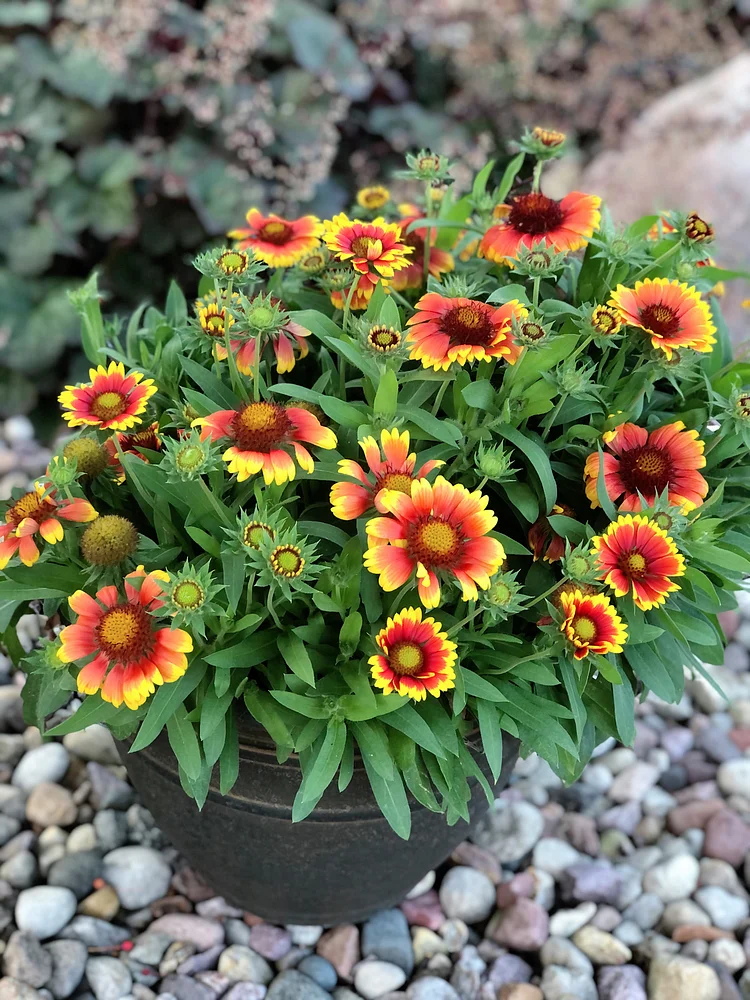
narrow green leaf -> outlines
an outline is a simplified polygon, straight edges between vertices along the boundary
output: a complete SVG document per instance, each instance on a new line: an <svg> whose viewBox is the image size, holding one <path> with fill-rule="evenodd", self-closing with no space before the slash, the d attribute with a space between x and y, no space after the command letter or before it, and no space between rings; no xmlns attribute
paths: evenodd
<svg viewBox="0 0 750 1000"><path fill-rule="evenodd" d="M168 719L200 683L207 669L206 664L202 659L195 659L190 665L183 677L174 682L162 685L153 696L147 713L141 725L138 733L130 749L131 754L150 745L164 727Z"/></svg>
<svg viewBox="0 0 750 1000"><path fill-rule="evenodd" d="M411 813L401 774L398 770L394 769L391 778L384 779L367 756L363 757L365 767L375 799L387 821L396 834L404 840L408 840L411 832Z"/></svg>
<svg viewBox="0 0 750 1000"><path fill-rule="evenodd" d="M277 642L279 651L292 672L307 684L315 688L315 676L311 660L304 643L299 637L292 632L278 635Z"/></svg>
<svg viewBox="0 0 750 1000"><path fill-rule="evenodd" d="M483 750L495 781L499 780L503 762L503 735L498 710L491 704L485 701L479 700L476 704L477 717L480 729Z"/></svg>
<svg viewBox="0 0 750 1000"><path fill-rule="evenodd" d="M509 441L522 452L528 461L528 466L539 477L545 500L545 513L549 514L557 499L557 484L547 454L543 447L531 438L509 424L502 424L496 428L497 433Z"/></svg>
<svg viewBox="0 0 750 1000"><path fill-rule="evenodd" d="M521 169L525 159L525 153L521 152L511 159L507 165L500 183L494 193L494 200L496 204L504 203L512 187L514 181Z"/></svg>
<svg viewBox="0 0 750 1000"><path fill-rule="evenodd" d="M303 802L312 799L318 800L332 781L340 764L345 748L347 736L347 727L343 721L331 718L328 723L325 737L310 769L304 776L297 794Z"/></svg>
<svg viewBox="0 0 750 1000"><path fill-rule="evenodd" d="M576 728L577 739L580 741L588 717L580 693L575 672L567 656L561 656L558 661L559 668L568 697Z"/></svg>
<svg viewBox="0 0 750 1000"><path fill-rule="evenodd" d="M381 376L377 389L374 402L374 413L382 418L387 420L394 417L397 409L398 383L395 372L391 369L387 369Z"/></svg>
<svg viewBox="0 0 750 1000"><path fill-rule="evenodd" d="M351 722L350 728L357 742L362 758L368 768L373 768L384 780L389 781L393 778L394 772L393 762L389 751L388 742L382 729L378 724L373 725L366 721Z"/></svg>
<svg viewBox="0 0 750 1000"><path fill-rule="evenodd" d="M407 705L397 711L382 717L385 724L399 731L438 757L446 757L445 752L429 726L412 705Z"/></svg>
<svg viewBox="0 0 750 1000"><path fill-rule="evenodd" d="M166 724L169 741L180 766L191 780L195 780L199 777L201 769L201 755L200 748L196 734L192 724L188 718L187 712L183 704L178 704Z"/></svg>
<svg viewBox="0 0 750 1000"><path fill-rule="evenodd" d="M226 739L219 759L220 777L220 791L222 795L226 795L234 785L239 774L239 746L237 729L234 713L229 713L226 717Z"/></svg>
<svg viewBox="0 0 750 1000"><path fill-rule="evenodd" d="M636 734L634 713L635 709L635 698L628 677L622 668L618 667L623 683L612 687L613 699L617 729L621 742L628 746L632 746L635 740Z"/></svg>

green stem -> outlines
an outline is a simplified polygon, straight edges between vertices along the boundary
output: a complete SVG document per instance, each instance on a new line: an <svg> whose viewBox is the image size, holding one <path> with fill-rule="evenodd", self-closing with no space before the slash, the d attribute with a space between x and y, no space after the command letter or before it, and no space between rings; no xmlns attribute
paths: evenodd
<svg viewBox="0 0 750 1000"><path fill-rule="evenodd" d="M538 160L534 168L532 182L532 191L537 193L540 189L541 177L544 165L544 161Z"/></svg>
<svg viewBox="0 0 750 1000"><path fill-rule="evenodd" d="M403 585L397 593L391 605L391 609L388 615L392 615L398 611L404 596L413 586L413 581L409 580L406 584Z"/></svg>
<svg viewBox="0 0 750 1000"><path fill-rule="evenodd" d="M423 283L426 289L429 273L430 248L431 234L431 227L428 225L426 229L426 233L424 241L423 254ZM427 181L425 191L426 214L429 218L432 212L432 204L430 196L430 183Z"/></svg>
<svg viewBox="0 0 750 1000"><path fill-rule="evenodd" d="M547 590L540 595L526 607L530 608L534 606L541 601L545 599L549 596L560 586L562 581L557 581Z"/></svg>
<svg viewBox="0 0 750 1000"><path fill-rule="evenodd" d="M538 307L539 299L541 278L536 276L533 280L533 304L535 311Z"/></svg>
<svg viewBox="0 0 750 1000"><path fill-rule="evenodd" d="M545 426L542 435L542 440L546 441L553 424L558 415L563 404L567 398L567 394L562 394L560 398L551 412L545 423Z"/></svg>
<svg viewBox="0 0 750 1000"><path fill-rule="evenodd" d="M348 292L344 307L343 316L343 328L346 333L349 329L351 305L354 293L359 281L359 274L355 272L354 278Z"/></svg>
<svg viewBox="0 0 750 1000"><path fill-rule="evenodd" d="M680 243L676 242L666 251L643 268L631 279L633 282L637 281L670 258L680 249Z"/></svg>
<svg viewBox="0 0 750 1000"><path fill-rule="evenodd" d="M461 620L449 629L447 633L449 637L459 632L462 628L476 617L484 609L480 606L477 606L467 615Z"/></svg>
<svg viewBox="0 0 750 1000"><path fill-rule="evenodd" d="M432 416L437 416L444 396L449 384L447 376L441 384L431 411Z"/></svg>
<svg viewBox="0 0 750 1000"><path fill-rule="evenodd" d="M253 381L253 398L256 403L260 398L260 371L262 350L263 344L262 339L263 335L261 331L256 335Z"/></svg>
<svg viewBox="0 0 750 1000"><path fill-rule="evenodd" d="M411 311L413 308L411 303L400 293L391 287L388 291L391 296L405 308Z"/></svg>
<svg viewBox="0 0 750 1000"><path fill-rule="evenodd" d="M231 520L227 517L225 512L219 504L216 498L209 488L202 476L197 477L202 489L211 505L215 510L220 520L224 525L229 526L231 525Z"/></svg>
<svg viewBox="0 0 750 1000"><path fill-rule="evenodd" d="M572 353L568 359L568 362L572 362L593 340L593 334L583 340L581 344L577 346L573 353Z"/></svg>

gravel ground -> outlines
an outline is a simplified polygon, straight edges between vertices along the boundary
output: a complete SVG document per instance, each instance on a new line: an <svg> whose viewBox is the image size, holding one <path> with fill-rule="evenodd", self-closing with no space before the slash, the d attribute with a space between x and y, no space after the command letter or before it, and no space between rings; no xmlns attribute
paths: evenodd
<svg viewBox="0 0 750 1000"><path fill-rule="evenodd" d="M605 743L576 785L566 788L536 756L519 763L512 782L471 842L463 843L444 867L427 875L398 908L380 913L362 925L274 927L218 898L165 840L127 780L108 732L99 726L48 744L22 722L19 676L0 655L0 962L0 1000L264 1000L629 1000L750 1000L750 606L749 593L738 612L722 616L730 642L724 667L711 669L729 697L728 705L703 680L691 681L681 705L669 706L650 698L639 707L635 749ZM20 639L28 649L38 633L39 621L31 614L19 622ZM31 438L23 437L28 455L38 451ZM17 462L11 474L23 477Z"/></svg>

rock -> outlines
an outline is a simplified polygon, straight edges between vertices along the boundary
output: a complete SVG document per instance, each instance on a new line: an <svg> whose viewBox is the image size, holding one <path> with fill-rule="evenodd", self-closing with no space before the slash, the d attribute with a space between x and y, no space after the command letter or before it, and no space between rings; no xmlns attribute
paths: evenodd
<svg viewBox="0 0 750 1000"><path fill-rule="evenodd" d="M521 958L510 953L506 953L497 958L490 967L487 980L497 989L507 984L516 983L527 983L531 980L533 971L530 965Z"/></svg>
<svg viewBox="0 0 750 1000"><path fill-rule="evenodd" d="M645 935L642 929L633 921L623 920L613 932L616 938L631 948L642 943L644 939Z"/></svg>
<svg viewBox="0 0 750 1000"><path fill-rule="evenodd" d="M737 973L747 965L748 958L743 947L738 941L730 939L718 939L710 943L708 950L708 961L724 966L731 973Z"/></svg>
<svg viewBox="0 0 750 1000"><path fill-rule="evenodd" d="M129 939L131 934L127 929L119 927L102 920L88 916L81 915L74 918L60 933L60 938L73 939L81 941L90 947L114 947Z"/></svg>
<svg viewBox="0 0 750 1000"><path fill-rule="evenodd" d="M643 893L637 900L628 907L623 914L623 920L632 920L644 931L649 930L656 926L664 911L665 907L663 901L653 893Z"/></svg>
<svg viewBox="0 0 750 1000"><path fill-rule="evenodd" d="M512 906L495 914L490 921L486 931L486 936L500 945L520 951L534 951L540 949L549 936L549 918L547 913L540 905L529 899L519 898Z"/></svg>
<svg viewBox="0 0 750 1000"><path fill-rule="evenodd" d="M102 765L120 765L120 760L113 737L108 729L102 725L93 725L78 732L68 734L63 737L63 746L72 754L86 761L93 761Z"/></svg>
<svg viewBox="0 0 750 1000"><path fill-rule="evenodd" d="M362 955L366 958L372 956L385 962L394 964L403 969L407 976L411 974L414 964L413 951L408 923L402 911L397 909L379 911L366 921L362 929L361 940Z"/></svg>
<svg viewBox="0 0 750 1000"><path fill-rule="evenodd" d="M0 763L9 765L14 768L25 752L23 736L15 734L10 734L2 733L0 736Z"/></svg>
<svg viewBox="0 0 750 1000"><path fill-rule="evenodd" d="M26 931L17 931L10 936L3 957L4 972L8 976L32 987L39 988L46 984L52 974L52 960L49 954L44 950L37 937Z"/></svg>
<svg viewBox="0 0 750 1000"><path fill-rule="evenodd" d="M556 879L568 868L578 863L582 860L579 852L564 841L556 838L544 838L539 840L534 849L532 863L534 868L548 873Z"/></svg>
<svg viewBox="0 0 750 1000"><path fill-rule="evenodd" d="M503 802L495 809L490 811L480 823L472 836L475 843L492 853L501 864L514 864L529 854L544 832L544 818L540 810L528 802L520 801L511 803Z"/></svg>
<svg viewBox="0 0 750 1000"><path fill-rule="evenodd" d="M16 903L15 912L15 921L19 930L28 931L41 940L52 937L64 927L75 913L77 903L75 895L67 888L52 886L34 886L21 892Z"/></svg>
<svg viewBox="0 0 750 1000"><path fill-rule="evenodd" d="M651 868L643 877L643 887L644 891L653 893L666 903L689 897L696 889L700 872L700 867L696 858L688 854L680 854Z"/></svg>
<svg viewBox="0 0 750 1000"><path fill-rule="evenodd" d="M101 850L107 853L115 850L125 845L128 838L128 827L127 816L124 812L116 810L102 810L93 816L93 824L97 840Z"/></svg>
<svg viewBox="0 0 750 1000"><path fill-rule="evenodd" d="M133 789L129 784L118 777L109 769L93 761L88 763L86 769L92 786L91 797L91 802L97 810L111 809L126 810L133 802L135 794Z"/></svg>
<svg viewBox="0 0 750 1000"><path fill-rule="evenodd" d="M0 879L4 879L15 889L24 889L33 885L37 876L38 866L35 855L30 850L21 850L0 866Z"/></svg>
<svg viewBox="0 0 750 1000"><path fill-rule="evenodd" d="M435 890L430 890L421 897L403 900L400 907L410 925L416 925L425 926L436 931L446 919L440 906L438 894Z"/></svg>
<svg viewBox="0 0 750 1000"><path fill-rule="evenodd" d="M162 960L171 942L167 935L156 933L147 932L138 936L133 945L128 957L134 961L143 964L158 967Z"/></svg>
<svg viewBox="0 0 750 1000"><path fill-rule="evenodd" d="M114 919L120 908L120 901L114 889L107 884L83 899L79 905L79 913L107 921Z"/></svg>
<svg viewBox="0 0 750 1000"><path fill-rule="evenodd" d="M240 945L232 945L221 953L217 966L217 970L233 982L246 981L265 984L271 983L274 974L272 969L266 960L251 949Z"/></svg>
<svg viewBox="0 0 750 1000"><path fill-rule="evenodd" d="M592 920L598 908L594 902L586 902L573 909L559 910L550 917L549 931L553 937L570 937Z"/></svg>
<svg viewBox="0 0 750 1000"><path fill-rule="evenodd" d="M572 847L578 851L596 858L599 852L600 840L595 821L593 817L576 813L567 813L564 817L560 828L561 832Z"/></svg>
<svg viewBox="0 0 750 1000"><path fill-rule="evenodd" d="M485 874L470 867L456 866L448 871L440 887L439 896L442 908L447 917L462 919L468 924L483 922L489 917L495 906L496 887Z"/></svg>
<svg viewBox="0 0 750 1000"><path fill-rule="evenodd" d="M463 921L454 919L444 921L439 928L439 933L444 942L446 952L453 954L460 952L468 942L470 935L470 931L467 925Z"/></svg>
<svg viewBox="0 0 750 1000"><path fill-rule="evenodd" d="M173 872L161 854L151 848L139 846L120 847L104 856L102 876L115 890L123 907L134 910L144 907L165 895L168 890Z"/></svg>
<svg viewBox="0 0 750 1000"><path fill-rule="evenodd" d="M632 959L632 952L624 943L612 935L591 925L587 925L573 935L573 943L589 958L598 965L624 965Z"/></svg>
<svg viewBox="0 0 750 1000"><path fill-rule="evenodd" d="M222 897L218 896L211 899L198 903L195 908L196 913L201 916L214 919L233 918L242 918L243 912L240 908L232 906Z"/></svg>
<svg viewBox="0 0 750 1000"><path fill-rule="evenodd" d="M657 767L643 761L638 761L624 769L617 775L608 793L610 799L616 802L623 803L633 801L641 801L647 792L656 784L660 773Z"/></svg>
<svg viewBox="0 0 750 1000"><path fill-rule="evenodd" d="M707 913L690 898L669 903L665 908L661 922L660 930L670 936L676 928L685 925L697 925L710 926L711 920Z"/></svg>
<svg viewBox="0 0 750 1000"><path fill-rule="evenodd" d="M76 827L71 831L66 846L67 853L76 853L76 852L93 850L98 847L98 843L94 826L90 823L85 823Z"/></svg>
<svg viewBox="0 0 750 1000"><path fill-rule="evenodd" d="M406 899L412 899L420 896L432 889L435 883L436 878L436 874L434 870L429 870L406 895ZM463 842L459 847L454 850L452 857L457 863L470 863L456 856L463 851L474 852L478 855L490 858L490 862L497 868L497 863L494 858L467 842ZM478 867L475 864L471 867Z"/></svg>
<svg viewBox="0 0 750 1000"><path fill-rule="evenodd" d="M195 946L191 943L179 942L172 942L168 947L159 965L158 971L160 976L165 977L178 971L178 967L185 963L195 954L196 950ZM185 972L180 974L189 974Z"/></svg>
<svg viewBox="0 0 750 1000"><path fill-rule="evenodd" d="M541 948L540 959L543 967L550 965L562 966L574 970L581 971L592 977L594 972L592 964L588 957L581 952L568 938L556 938L550 937Z"/></svg>
<svg viewBox="0 0 750 1000"><path fill-rule="evenodd" d="M517 984L505 985L498 995L498 1000L544 1000L541 990L536 986L528 984Z"/></svg>
<svg viewBox="0 0 750 1000"><path fill-rule="evenodd" d="M177 973L184 975L194 975L201 972L213 969L224 949L223 945L219 945L204 952L194 954L179 964L176 969Z"/></svg>
<svg viewBox="0 0 750 1000"><path fill-rule="evenodd" d="M308 976L324 989L330 991L334 989L337 984L338 978L337 971L329 961L318 955L308 955L300 961L296 968L301 973Z"/></svg>
<svg viewBox="0 0 750 1000"><path fill-rule="evenodd" d="M670 831L677 835L681 835L689 829L698 828L702 829L714 814L721 811L725 808L724 800L718 798L713 798L706 800L692 801L674 809L669 813L668 824Z"/></svg>
<svg viewBox="0 0 750 1000"><path fill-rule="evenodd" d="M700 906L708 913L714 926L726 930L735 930L750 914L750 907L747 900L734 895L717 886L705 886L695 892L694 897Z"/></svg>
<svg viewBox="0 0 750 1000"><path fill-rule="evenodd" d="M46 988L51 992L55 1000L66 1000L77 988L83 977L88 957L88 949L82 942L73 940L55 940L43 946L50 956L52 965L51 975L46 984Z"/></svg>
<svg viewBox="0 0 750 1000"><path fill-rule="evenodd" d="M676 956L657 956L651 966L648 979L649 1000L720 1000L721 994L720 982L715 971L708 966L684 957Z"/></svg>
<svg viewBox="0 0 750 1000"><path fill-rule="evenodd" d="M357 992L367 1000L375 1000L392 991L398 990L406 981L407 976L403 969L399 966L389 962L374 959L360 962L354 971L354 985Z"/></svg>
<svg viewBox="0 0 750 1000"><path fill-rule="evenodd" d="M6 844L20 832L21 825L18 819L5 815L0 815L0 845Z"/></svg>
<svg viewBox="0 0 750 1000"><path fill-rule="evenodd" d="M71 792L60 785L48 782L43 782L33 787L26 804L26 816L29 822L40 827L58 826L63 827L73 824L77 817L77 808Z"/></svg>
<svg viewBox="0 0 750 1000"><path fill-rule="evenodd" d="M199 951L204 951L224 942L224 930L221 924L192 914L173 913L164 915L152 923L149 929L150 933L157 933L167 935L171 940L182 941L188 941L194 944Z"/></svg>
<svg viewBox="0 0 750 1000"><path fill-rule="evenodd" d="M600 969L597 978L597 983L599 991L599 1000L647 1000L646 985L646 978L644 973L639 967L632 965L625 965L617 967L610 967L606 966Z"/></svg>
<svg viewBox="0 0 750 1000"><path fill-rule="evenodd" d="M452 985L437 977L428 975L420 978L411 983L407 989L405 996L410 1000L460 1000L459 995Z"/></svg>
<svg viewBox="0 0 750 1000"><path fill-rule="evenodd" d="M587 861L573 865L563 872L560 880L564 896L567 900L579 902L590 901L597 903L616 903L619 898L623 884L623 876L607 861Z"/></svg>
<svg viewBox="0 0 750 1000"><path fill-rule="evenodd" d="M593 979L583 972L559 966L547 966L544 971L541 981L541 987L545 1000L569 1000L572 996L576 1000L598 1000L598 993Z"/></svg>
<svg viewBox="0 0 750 1000"><path fill-rule="evenodd" d="M750 785L750 757L742 757L738 759L728 761L720 765L717 774L717 782L722 792L727 796L737 795L746 796Z"/></svg>
<svg viewBox="0 0 750 1000"><path fill-rule="evenodd" d="M451 859L457 864L466 865L482 872L496 885L503 879L502 869L496 857L490 852L468 841L464 841L452 852ZM408 894L407 900L428 891L434 885L435 873L431 872L420 882L418 887L423 889L421 893L416 893L416 888ZM422 884L431 875L431 883L426 888L422 888Z"/></svg>
<svg viewBox="0 0 750 1000"><path fill-rule="evenodd" d="M481 986L487 964L479 954L477 948L471 944L467 944L462 950L459 957L450 974L450 984L461 998L476 996ZM446 956L439 955L436 960L444 960Z"/></svg>
<svg viewBox="0 0 750 1000"><path fill-rule="evenodd" d="M0 784L0 813L14 820L21 821L25 819L25 809L26 793L19 788L4 784Z"/></svg>
<svg viewBox="0 0 750 1000"><path fill-rule="evenodd" d="M33 788L42 783L57 783L62 779L68 770L70 759L68 752L61 743L49 742L28 751L21 760L13 773L12 780L13 785L27 792L31 792Z"/></svg>
<svg viewBox="0 0 750 1000"><path fill-rule="evenodd" d="M218 993L213 987L204 981L177 974L171 974L163 979L159 996L163 998L173 997L177 1000L216 1000ZM224 980L221 985L225 988L226 984ZM201 973L202 977L211 974ZM221 986L219 992L223 992Z"/></svg>
<svg viewBox="0 0 750 1000"><path fill-rule="evenodd" d="M266 987L260 984L246 983L236 983L223 995L223 1000L263 1000L267 996Z"/></svg>
<svg viewBox="0 0 750 1000"><path fill-rule="evenodd" d="M341 924L325 932L320 938L317 945L317 951L319 955L329 961L343 980L349 981L354 967L360 959L359 930L354 924Z"/></svg>
<svg viewBox="0 0 750 1000"><path fill-rule="evenodd" d="M132 977L127 967L120 960L110 956L96 956L88 959L85 971L88 982L97 1000L117 1000L130 994L132 983Z"/></svg>
<svg viewBox="0 0 750 1000"><path fill-rule="evenodd" d="M33 988L25 984L10 977L6 976L0 979L0 1000L42 1000L43 995Z"/></svg>
<svg viewBox="0 0 750 1000"><path fill-rule="evenodd" d="M92 851L80 851L65 855L53 864L48 872L47 879L50 885L61 886L71 890L79 900L90 893L95 879L101 877L103 870L101 853L96 850Z"/></svg>
<svg viewBox="0 0 750 1000"><path fill-rule="evenodd" d="M616 830L631 837L642 818L642 810L639 802L631 801L608 810L599 817L598 825L601 830ZM603 846L604 853L609 853L613 857L617 856L614 851L609 851ZM601 838L605 842L606 838Z"/></svg>
<svg viewBox="0 0 750 1000"><path fill-rule="evenodd" d="M712 816L706 825L703 852L708 857L723 860L735 867L739 867L750 849L750 826L742 820L737 813L729 809L723 809Z"/></svg>
<svg viewBox="0 0 750 1000"><path fill-rule="evenodd" d="M283 928L264 923L260 923L251 928L249 940L249 947L268 960L277 961L285 956L290 950L292 945L291 936L287 930Z"/></svg>

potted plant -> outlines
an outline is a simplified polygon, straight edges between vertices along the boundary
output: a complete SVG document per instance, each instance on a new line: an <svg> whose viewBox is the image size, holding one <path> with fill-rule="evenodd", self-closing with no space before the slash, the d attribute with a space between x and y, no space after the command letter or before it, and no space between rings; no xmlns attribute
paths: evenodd
<svg viewBox="0 0 750 1000"><path fill-rule="evenodd" d="M210 250L196 259L200 283L194 309L173 284L164 311L142 307L127 321L102 319L95 278L71 296L80 313L91 378L59 395L69 432L35 491L12 496L0 534L2 625L7 648L17 651L12 624L31 599L49 620L50 638L24 662L26 718L40 726L77 696L76 710L45 731L54 737L100 721L112 729L134 782L160 824L218 891L272 920L320 923L356 918L395 901L449 852L508 776L518 750L540 753L565 780L575 780L601 739L634 740L634 702L648 693L679 701L686 671L710 677L710 664L722 661L724 638L716 615L729 607L749 568L745 452L750 439L749 365L733 361L717 302L723 273L706 254L713 230L695 214L647 217L622 230L613 226L593 195L574 192L558 202L541 192L542 165L562 151L564 136L535 128L499 178L489 162L467 195L452 194L447 160L427 152L408 158L405 176L424 185L421 203L395 206L384 187L359 192L356 218L288 219L251 210L232 247Z"/></svg>

